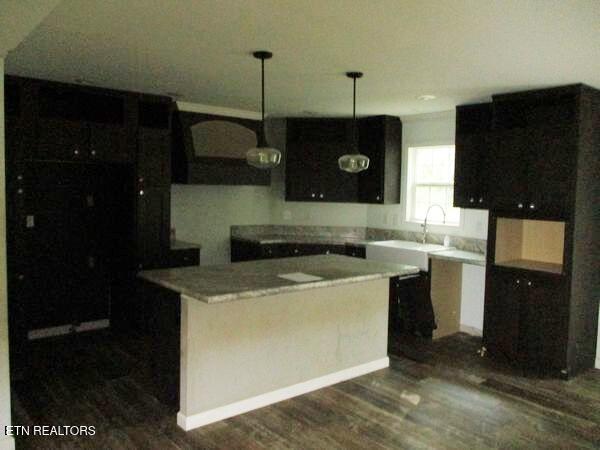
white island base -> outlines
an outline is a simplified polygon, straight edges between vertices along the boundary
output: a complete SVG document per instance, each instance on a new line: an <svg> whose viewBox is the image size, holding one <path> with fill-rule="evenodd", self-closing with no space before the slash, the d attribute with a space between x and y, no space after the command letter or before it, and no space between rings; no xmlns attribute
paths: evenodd
<svg viewBox="0 0 600 450"><path fill-rule="evenodd" d="M180 410L177 416L177 424L186 431L387 367L389 363L387 351L389 280L384 278L374 280L212 304L181 295L181 316Z"/></svg>

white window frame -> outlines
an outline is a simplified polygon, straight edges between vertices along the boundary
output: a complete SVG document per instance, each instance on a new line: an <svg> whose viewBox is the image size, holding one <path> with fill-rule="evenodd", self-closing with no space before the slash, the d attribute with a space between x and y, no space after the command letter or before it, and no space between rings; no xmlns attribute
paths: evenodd
<svg viewBox="0 0 600 450"><path fill-rule="evenodd" d="M415 180L416 153L415 149L423 148L444 147L455 147L454 143L445 143L427 144L426 143L409 145L406 149L407 153L406 186L406 197L405 220L407 223L420 224L424 223L422 219L418 219L413 216L416 191L416 186L449 186L454 187L454 179L451 183L445 182L440 182L416 183ZM440 228L445 228L451 231L456 231L460 229L463 222L463 211L460 207L458 222L441 222L429 220L428 225L433 225Z"/></svg>

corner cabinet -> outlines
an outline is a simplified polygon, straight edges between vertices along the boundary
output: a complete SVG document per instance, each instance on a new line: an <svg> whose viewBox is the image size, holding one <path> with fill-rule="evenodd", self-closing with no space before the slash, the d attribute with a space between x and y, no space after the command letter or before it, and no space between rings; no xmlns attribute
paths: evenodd
<svg viewBox="0 0 600 450"><path fill-rule="evenodd" d="M480 209L488 209L489 205L487 171L489 162L488 158L493 142L491 129L492 125L492 103L487 103L456 106L455 164L454 187L454 206L463 208Z"/></svg>
<svg viewBox="0 0 600 450"><path fill-rule="evenodd" d="M291 118L286 120L286 201L342 202L351 203L398 203L400 196L400 174L402 127L399 117L377 116L359 119L358 126L360 151L370 157L370 166L367 171L357 174L352 174L341 171L338 167L338 158L352 150L352 121L348 119L326 118Z"/></svg>

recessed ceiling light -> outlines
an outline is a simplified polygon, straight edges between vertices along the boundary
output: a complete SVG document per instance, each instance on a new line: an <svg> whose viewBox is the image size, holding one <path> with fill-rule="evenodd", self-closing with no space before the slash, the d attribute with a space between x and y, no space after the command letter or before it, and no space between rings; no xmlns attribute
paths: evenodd
<svg viewBox="0 0 600 450"><path fill-rule="evenodd" d="M436 99L436 96L431 94L425 94L417 97L418 100L424 101L428 101Z"/></svg>

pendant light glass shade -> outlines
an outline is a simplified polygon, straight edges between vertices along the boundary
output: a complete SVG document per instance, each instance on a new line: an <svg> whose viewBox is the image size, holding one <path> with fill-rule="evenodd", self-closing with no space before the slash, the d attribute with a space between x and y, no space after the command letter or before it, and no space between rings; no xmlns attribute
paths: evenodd
<svg viewBox="0 0 600 450"><path fill-rule="evenodd" d="M280 164L281 158L281 152L275 148L265 147L255 147L248 150L246 156L247 163L252 166L257 168L264 169L269 169L275 167Z"/></svg>
<svg viewBox="0 0 600 450"><path fill-rule="evenodd" d="M368 169L370 160L367 156L359 153L353 154L346 154L342 156L338 159L338 165L340 169L346 172L353 173L357 173Z"/></svg>
<svg viewBox="0 0 600 450"><path fill-rule="evenodd" d="M360 153L358 149L358 135L356 115L356 82L357 78L361 78L364 74L361 72L347 72L345 75L353 80L353 151L340 157L338 160L338 166L340 170L350 173L358 173L368 169L370 160L367 156Z"/></svg>
<svg viewBox="0 0 600 450"><path fill-rule="evenodd" d="M265 59L269 59L272 57L272 53L267 51L258 51L253 53L254 57L261 60L261 110L262 118L261 129L259 132L257 147L252 148L247 151L246 160L249 165L261 169L270 169L279 165L281 158L281 153L279 150L267 146L265 135L265 127L264 123L265 113L265 87L264 64Z"/></svg>

